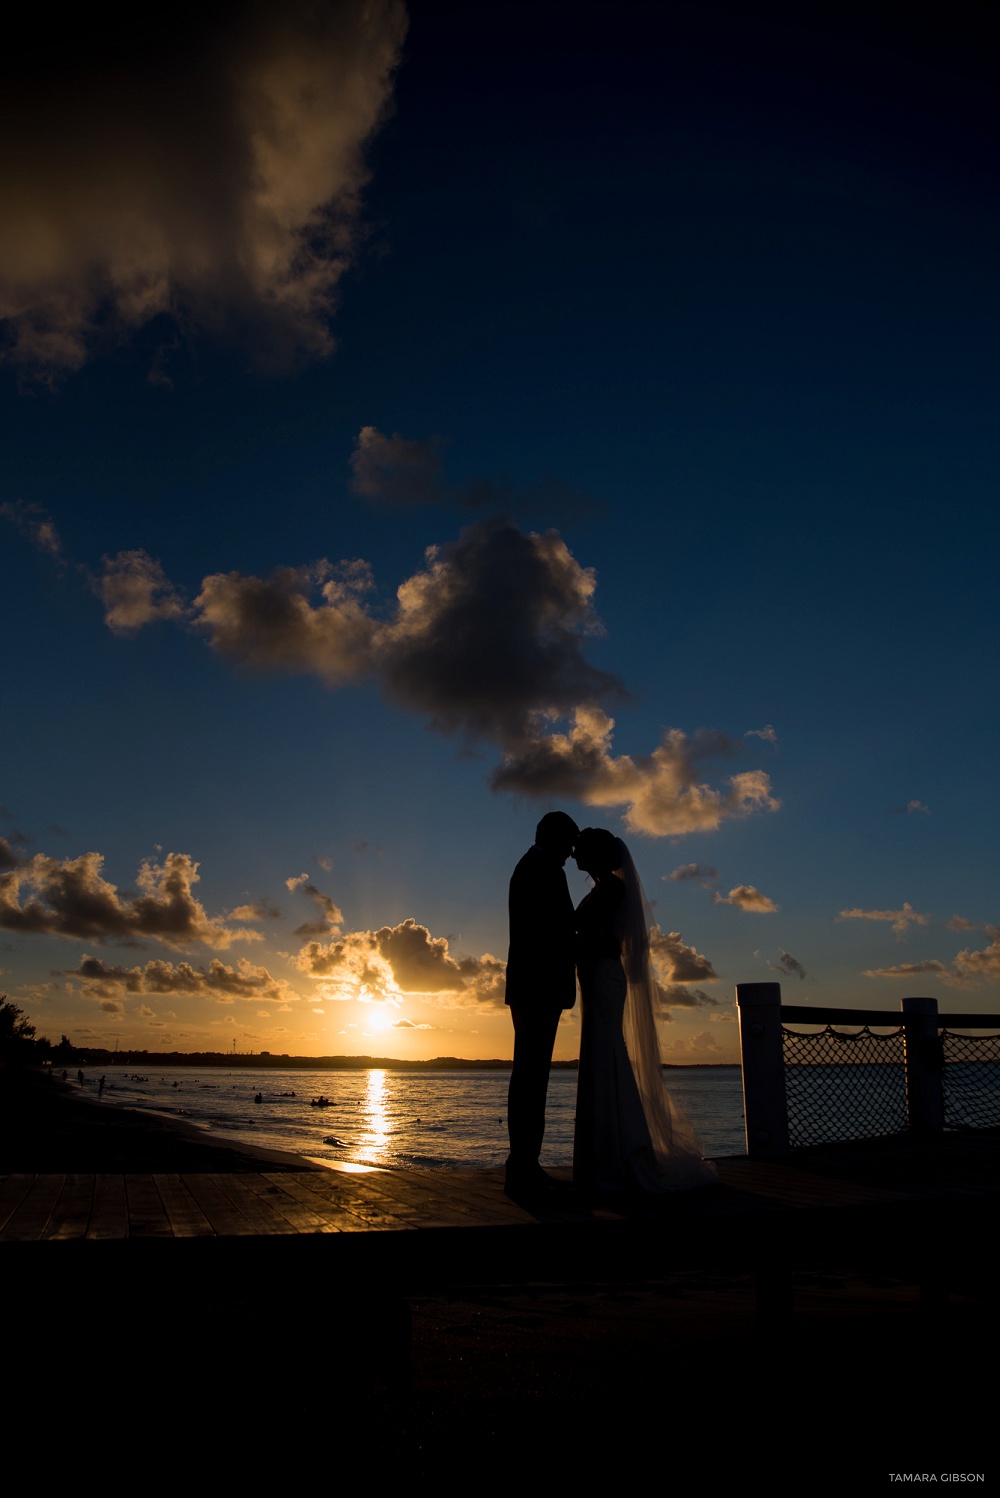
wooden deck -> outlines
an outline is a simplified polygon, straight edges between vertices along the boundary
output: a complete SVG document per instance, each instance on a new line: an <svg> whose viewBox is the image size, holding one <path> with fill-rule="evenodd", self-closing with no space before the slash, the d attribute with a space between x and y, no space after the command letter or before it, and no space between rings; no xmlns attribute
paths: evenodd
<svg viewBox="0 0 1000 1498"><path fill-rule="evenodd" d="M975 1268L977 1243L995 1230L1000 1192L1000 1131L917 1142L901 1139L799 1151L785 1161L720 1160L718 1187L673 1195L645 1205L590 1207L563 1193L543 1208L518 1206L503 1194L501 1173L406 1171L353 1168L186 1175L13 1175L0 1179L0 1252L72 1242L87 1246L86 1261L93 1263L97 1245L115 1258L179 1250L187 1263L217 1255L220 1240L230 1245L226 1262L320 1263L376 1278L387 1275L404 1293L450 1282L567 1278L573 1274L643 1274L711 1262L757 1266L837 1257L890 1258L896 1267L909 1262L919 1277L930 1262ZM69 1260L51 1246L42 1256L49 1268Z"/></svg>

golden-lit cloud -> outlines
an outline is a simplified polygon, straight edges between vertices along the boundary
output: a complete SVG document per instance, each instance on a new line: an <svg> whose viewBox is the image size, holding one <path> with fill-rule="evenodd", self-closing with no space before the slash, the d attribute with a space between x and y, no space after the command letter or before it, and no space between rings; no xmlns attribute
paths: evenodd
<svg viewBox="0 0 1000 1498"><path fill-rule="evenodd" d="M411 917L392 927L385 926L375 931L354 931L326 944L314 940L305 944L293 960L298 969L314 978L329 980L335 992L344 998L359 996L382 1000L409 993L461 996L463 1000L492 1002L503 999L505 963L489 954L476 957L453 958L446 937L432 937L430 931Z"/></svg>
<svg viewBox="0 0 1000 1498"><path fill-rule="evenodd" d="M102 876L103 855L90 851L78 858L59 861L41 853L0 875L0 928L16 932L102 941L132 942L151 937L169 946L182 947L195 943L225 949L235 941L260 940L260 932L228 928L221 919L210 918L191 890L198 881L198 864L185 853L169 853L160 864L150 859L141 864L137 879L139 894L124 894Z"/></svg>
<svg viewBox="0 0 1000 1498"><path fill-rule="evenodd" d="M751 885L739 885L729 891L728 896L723 896L716 891L713 896L714 903L731 905L748 912L763 913L777 912L779 908L775 902Z"/></svg>
<svg viewBox="0 0 1000 1498"><path fill-rule="evenodd" d="M104 604L106 625L116 634L130 635L157 619L181 620L187 612L182 599L163 571L161 564L140 548L104 558L102 575L93 583Z"/></svg>
<svg viewBox="0 0 1000 1498"><path fill-rule="evenodd" d="M622 814L629 831L654 836L672 836L716 830L724 821L780 808L767 774L759 770L743 771L727 778L722 787L712 786L702 779L705 760L734 752L734 744L726 735L701 731L689 736L677 729L667 730L658 748L648 757L613 756L611 744L614 722L599 706L577 707L568 733L540 734L507 754L493 777L494 787L532 794L573 797L593 806L623 808Z"/></svg>
<svg viewBox="0 0 1000 1498"><path fill-rule="evenodd" d="M854 908L841 911L837 917L838 921L852 919L890 923L893 931L898 939L902 939L911 925L926 926L931 921L928 915L917 913L909 903L904 901L901 910L887 910Z"/></svg>
<svg viewBox="0 0 1000 1498"><path fill-rule="evenodd" d="M407 22L402 0L287 0L280 6L254 0L231 6L173 7L165 24L96 25L89 11L63 13L56 27L43 12L28 9L9 19L5 39L9 56L17 58L0 98L0 189L6 207L0 227L0 316L11 321L13 360L41 373L78 369L99 336L141 327L162 314L238 339L283 361L327 353L332 345L328 324L338 283L356 251L366 145L386 111Z"/></svg>
<svg viewBox="0 0 1000 1498"><path fill-rule="evenodd" d="M863 975L875 978L898 978L914 976L921 974L932 974L946 978L950 977L949 970L945 964L934 958L918 962L900 964L889 967L865 970Z"/></svg>
<svg viewBox="0 0 1000 1498"><path fill-rule="evenodd" d="M988 925L985 930L991 941L987 947L978 951L961 950L954 960L954 967L957 978L972 982L987 980L993 981L1000 980L1000 927Z"/></svg>
<svg viewBox="0 0 1000 1498"><path fill-rule="evenodd" d="M365 675L371 670L371 646L375 625L359 597L371 587L370 571L365 563L347 562L335 568L324 560L309 567L278 569L267 579L232 572L205 577L194 605L194 622L206 635L214 651L250 669L311 673L319 676L332 687ZM315 592L322 600L315 606L310 599Z"/></svg>
<svg viewBox="0 0 1000 1498"><path fill-rule="evenodd" d="M688 984L717 981L718 977L710 961L692 946L684 943L679 932L663 933L655 923L649 928L650 952L660 1000L668 1018L671 1008L713 1006L718 1002L701 988L691 989Z"/></svg>
<svg viewBox="0 0 1000 1498"><path fill-rule="evenodd" d="M240 959L234 968L215 958L206 966L194 966L186 962L172 963L156 959L134 967L110 966L98 958L84 955L77 969L70 970L70 975L83 980L82 991L85 995L108 1000L124 996L166 994L212 999L221 1002L231 1002L235 999L288 1001L297 997L285 981L272 976L265 967L253 965L246 959ZM152 1011L140 1006L138 1013L151 1015Z"/></svg>

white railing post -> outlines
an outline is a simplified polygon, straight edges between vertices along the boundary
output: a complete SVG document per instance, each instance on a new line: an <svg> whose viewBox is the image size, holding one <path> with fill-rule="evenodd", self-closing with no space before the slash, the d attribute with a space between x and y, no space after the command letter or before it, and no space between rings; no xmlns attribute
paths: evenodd
<svg viewBox="0 0 1000 1498"><path fill-rule="evenodd" d="M779 983L746 983L735 986L739 1013L747 1155L756 1159L774 1158L789 1153L789 1143L780 1012L781 991Z"/></svg>
<svg viewBox="0 0 1000 1498"><path fill-rule="evenodd" d="M943 1133L944 1124L943 1052L938 1033L938 1003L934 997L911 997L902 999L904 1026L904 1053L908 1128L913 1134L930 1135Z"/></svg>

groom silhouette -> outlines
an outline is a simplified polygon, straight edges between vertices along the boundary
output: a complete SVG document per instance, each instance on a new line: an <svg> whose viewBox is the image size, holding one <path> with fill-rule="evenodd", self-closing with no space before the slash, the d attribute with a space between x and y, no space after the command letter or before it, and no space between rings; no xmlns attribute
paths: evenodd
<svg viewBox="0 0 1000 1498"><path fill-rule="evenodd" d="M509 884L509 942L505 1004L510 1008L515 1037L513 1062L508 1094L508 1125L510 1152L506 1167L505 1192L519 1197L543 1195L555 1184L538 1165L544 1131L547 1087L556 1032L562 1010L572 1008L576 998L576 975L574 955L575 928L574 909L563 868L579 834L577 824L564 812L552 812L543 817L537 826L535 843L518 863Z"/></svg>

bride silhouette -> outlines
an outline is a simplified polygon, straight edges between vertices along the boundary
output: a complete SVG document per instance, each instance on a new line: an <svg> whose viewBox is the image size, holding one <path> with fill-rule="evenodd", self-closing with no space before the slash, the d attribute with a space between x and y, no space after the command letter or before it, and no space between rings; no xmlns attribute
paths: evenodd
<svg viewBox="0 0 1000 1498"><path fill-rule="evenodd" d="M655 1022L656 981L651 968L647 911L639 878L626 844L605 828L586 828L580 833L573 852L578 868L592 876L595 886L576 909L577 959L583 1014L574 1145L574 1185L590 1194L631 1192L656 1193L713 1184L717 1178L713 1167L705 1162L696 1131L671 1097L662 1079L660 1051Z"/></svg>

